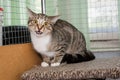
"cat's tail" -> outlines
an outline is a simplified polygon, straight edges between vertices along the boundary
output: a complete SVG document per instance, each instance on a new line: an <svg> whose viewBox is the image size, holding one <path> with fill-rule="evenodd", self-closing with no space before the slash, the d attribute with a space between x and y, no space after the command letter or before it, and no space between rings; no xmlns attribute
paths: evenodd
<svg viewBox="0 0 120 80"><path fill-rule="evenodd" d="M71 63L76 63L86 61L94 60L95 58L94 54L90 51L85 51L74 55L70 54L65 54L65 56L64 56L62 61L60 62L62 63L67 62L68 64Z"/></svg>
<svg viewBox="0 0 120 80"><path fill-rule="evenodd" d="M95 59L95 57L93 53L91 51L87 50L85 52L86 61L93 60Z"/></svg>

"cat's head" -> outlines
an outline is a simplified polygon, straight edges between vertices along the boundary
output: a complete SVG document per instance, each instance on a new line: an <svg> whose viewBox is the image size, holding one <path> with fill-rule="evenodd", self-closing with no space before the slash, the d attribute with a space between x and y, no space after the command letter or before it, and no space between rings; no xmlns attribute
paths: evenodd
<svg viewBox="0 0 120 80"><path fill-rule="evenodd" d="M30 31L31 32L36 35L39 36L45 35L49 33L53 30L53 26L59 18L59 15L55 16L48 16L44 14L38 13L38 14L34 12L27 8L29 18L28 23L28 27Z"/></svg>

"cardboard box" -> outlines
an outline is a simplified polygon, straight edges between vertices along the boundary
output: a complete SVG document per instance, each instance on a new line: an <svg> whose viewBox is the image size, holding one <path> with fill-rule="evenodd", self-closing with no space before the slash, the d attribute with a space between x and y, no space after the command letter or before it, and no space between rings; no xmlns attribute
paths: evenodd
<svg viewBox="0 0 120 80"><path fill-rule="evenodd" d="M21 80L20 77L24 71L28 70L36 65L40 65L41 61L40 57L36 53L33 49L31 44L29 43L25 44L21 44L13 45L4 46L0 46L0 80Z"/></svg>

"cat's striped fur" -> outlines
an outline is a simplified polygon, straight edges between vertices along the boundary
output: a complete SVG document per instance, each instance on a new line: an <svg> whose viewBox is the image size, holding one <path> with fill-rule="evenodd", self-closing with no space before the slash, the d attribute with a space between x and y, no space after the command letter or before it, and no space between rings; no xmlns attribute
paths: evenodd
<svg viewBox="0 0 120 80"><path fill-rule="evenodd" d="M69 63L73 63L85 61L93 60L95 57L92 52L88 51L86 48L86 42L83 34L72 25L66 21L59 19L59 16L48 16L44 14L37 14L33 12L29 9L28 8L29 16L28 25L30 30L32 42L34 47L37 52L41 54L43 58L43 62L40 64L44 67L51 65L52 66L58 66L62 63L66 62Z"/></svg>

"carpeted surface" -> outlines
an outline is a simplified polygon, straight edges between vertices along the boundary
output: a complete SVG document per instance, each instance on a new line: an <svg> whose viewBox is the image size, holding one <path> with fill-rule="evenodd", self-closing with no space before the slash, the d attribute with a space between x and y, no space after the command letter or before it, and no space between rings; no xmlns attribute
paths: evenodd
<svg viewBox="0 0 120 80"><path fill-rule="evenodd" d="M115 79L120 78L120 57L115 57L113 58L99 58L92 61L85 62L74 64L60 65L62 66L56 67L49 67L45 68L38 66L35 67L28 71L24 72L22 76L20 77L24 80L75 80L86 79L88 80L94 78L108 78Z"/></svg>

